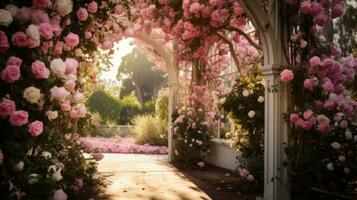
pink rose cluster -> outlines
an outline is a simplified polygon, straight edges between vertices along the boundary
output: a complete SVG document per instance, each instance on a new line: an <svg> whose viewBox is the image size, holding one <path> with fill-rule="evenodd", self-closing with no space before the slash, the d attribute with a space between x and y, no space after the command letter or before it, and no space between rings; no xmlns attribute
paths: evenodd
<svg viewBox="0 0 357 200"><path fill-rule="evenodd" d="M250 182L253 182L255 179L253 175L246 169L241 169L239 172L241 177L245 179Z"/></svg>
<svg viewBox="0 0 357 200"><path fill-rule="evenodd" d="M303 113L302 118L297 114L294 114L296 113L290 115L290 121L294 124L299 127L301 127L305 130L311 130L315 125L315 129L321 133L324 134L330 133L332 129L332 127L330 125L330 119L324 115L321 114L316 116L312 110L308 110Z"/></svg>
<svg viewBox="0 0 357 200"><path fill-rule="evenodd" d="M323 26L328 22L330 18L334 19L335 18L340 17L344 14L345 10L345 6L343 1L320 0L311 1L306 0L301 3L300 9L302 13L306 15L311 15L314 17L314 21L317 25L322 26ZM296 0L294 0L295 5L296 4Z"/></svg>
<svg viewBox="0 0 357 200"><path fill-rule="evenodd" d="M19 58L14 56L12 56L7 60L6 67L2 70L0 75L2 80L8 83L13 83L19 79L21 75L20 67L22 64L22 59Z"/></svg>
<svg viewBox="0 0 357 200"><path fill-rule="evenodd" d="M85 148L87 152L106 153L133 153L156 154L167 154L169 149L165 146L154 146L147 144L142 145L136 144L132 141L127 138L122 138L124 137L116 136L118 137L110 138L93 137L81 138L78 142ZM95 155L94 153L93 156Z"/></svg>
<svg viewBox="0 0 357 200"><path fill-rule="evenodd" d="M322 60L317 56L315 56L309 59L309 73L316 76L319 80L322 85L322 87L326 93L334 93L338 95L344 94L345 90L344 83L347 81L353 80L356 74L357 68L357 59L350 57L344 58L340 61L336 61L333 57L327 57ZM306 89L311 89L317 86L316 82L309 81L312 79L307 79L304 84Z"/></svg>

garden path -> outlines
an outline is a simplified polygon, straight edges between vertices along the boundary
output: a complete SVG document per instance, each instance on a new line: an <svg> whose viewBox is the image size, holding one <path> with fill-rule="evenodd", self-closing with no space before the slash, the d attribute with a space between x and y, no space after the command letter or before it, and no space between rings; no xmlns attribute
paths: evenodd
<svg viewBox="0 0 357 200"><path fill-rule="evenodd" d="M168 162L167 155L154 155L132 154L104 154L104 158L99 163L99 171L105 175L108 175L110 183L106 188L104 192L105 199L118 200L212 200L210 197L193 183L184 175Z"/></svg>

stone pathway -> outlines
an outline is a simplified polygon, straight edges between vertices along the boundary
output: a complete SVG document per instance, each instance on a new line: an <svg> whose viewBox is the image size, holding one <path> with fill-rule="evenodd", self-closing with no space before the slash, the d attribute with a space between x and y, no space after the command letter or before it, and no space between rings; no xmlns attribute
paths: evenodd
<svg viewBox="0 0 357 200"><path fill-rule="evenodd" d="M167 162L167 155L153 155L131 154L104 154L104 159L99 164L99 172L100 172L107 176L110 183L105 190L105 199L118 200L213 200L205 193L187 178L173 166Z"/></svg>

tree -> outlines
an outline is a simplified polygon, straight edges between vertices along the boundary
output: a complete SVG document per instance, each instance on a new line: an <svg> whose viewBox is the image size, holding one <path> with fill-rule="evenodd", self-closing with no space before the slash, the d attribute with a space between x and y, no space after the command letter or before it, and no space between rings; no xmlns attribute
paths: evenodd
<svg viewBox="0 0 357 200"><path fill-rule="evenodd" d="M152 67L156 65L149 61L146 56L145 53L136 48L132 52L124 57L122 62L118 70L117 79L123 81L123 87L119 96L122 97L132 93L134 91L143 109L145 106L145 101L152 100L156 96L159 89L163 84L166 79L165 73L161 72L152 71Z"/></svg>

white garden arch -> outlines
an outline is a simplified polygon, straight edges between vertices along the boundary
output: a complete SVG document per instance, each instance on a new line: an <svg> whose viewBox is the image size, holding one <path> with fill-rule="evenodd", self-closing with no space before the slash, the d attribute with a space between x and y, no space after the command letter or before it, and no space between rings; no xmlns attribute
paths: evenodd
<svg viewBox="0 0 357 200"><path fill-rule="evenodd" d="M286 144L288 135L288 128L283 118L283 113L287 112L288 108L289 92L284 85L279 85L280 79L279 75L282 67L287 65L287 61L283 49L286 44L282 37L286 32L286 28L282 22L283 2L276 0L267 0L265 9L262 0L238 0L243 7L254 25L259 35L263 54L263 65L261 69L266 85L265 94L265 141L264 145L265 149L264 158L264 200L286 200L290 199L288 190L287 169L284 164L285 162L284 144ZM177 95L179 87L179 67L173 55L176 48L175 43L172 43L172 49L166 49L161 42L149 36L140 36L136 38L155 48L155 49L165 61L168 73L169 99L169 127L171 126L171 115L177 103ZM172 161L174 154L174 148L171 129L169 128L168 136L169 152L169 161ZM271 91L272 87L278 86L277 90Z"/></svg>

